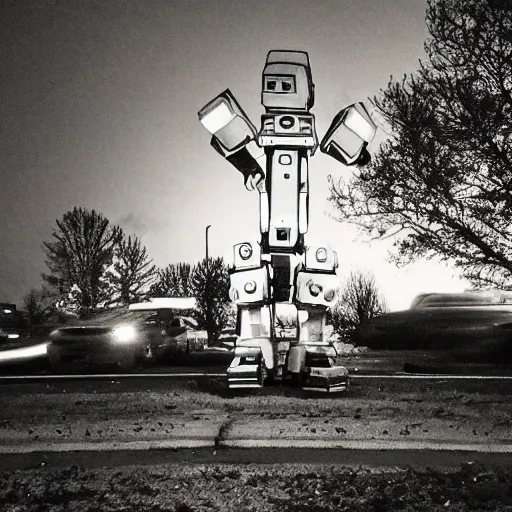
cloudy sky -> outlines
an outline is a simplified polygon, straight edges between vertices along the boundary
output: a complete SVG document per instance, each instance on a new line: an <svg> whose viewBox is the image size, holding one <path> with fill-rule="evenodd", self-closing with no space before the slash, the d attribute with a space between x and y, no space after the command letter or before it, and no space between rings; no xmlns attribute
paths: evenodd
<svg viewBox="0 0 512 512"><path fill-rule="evenodd" d="M233 243L258 238L258 194L245 191L240 174L209 147L209 135L197 120L197 110L228 86L258 127L263 109L260 103L261 74L267 52L275 48L308 51L316 90L315 116L320 139L336 113L348 104L377 95L390 79L414 71L423 55L425 0L281 0L252 2L237 0L23 0L4 0L0 5L0 257L0 300L21 302L25 292L41 284L40 273L46 270L41 242L50 240L57 219L76 205L97 210L126 231L140 237L157 265L202 259L205 252L205 227L210 223L209 250L211 256L227 256ZM362 241L355 230L329 217L327 175L348 178L351 171L323 154L316 154L311 161L310 242L327 241L338 250L341 277L354 267L373 271L392 309L406 308L414 295L424 291L462 290L465 284L454 278L454 271L430 262L399 269L386 262L387 247L381 243ZM382 132L369 149L375 149L384 136Z"/></svg>

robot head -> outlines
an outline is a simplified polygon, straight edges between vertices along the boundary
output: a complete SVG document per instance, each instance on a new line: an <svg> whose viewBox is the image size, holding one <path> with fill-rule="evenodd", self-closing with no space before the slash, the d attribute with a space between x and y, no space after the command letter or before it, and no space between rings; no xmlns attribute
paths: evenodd
<svg viewBox="0 0 512 512"><path fill-rule="evenodd" d="M314 105L314 90L308 54L304 52L281 50L268 52L265 68L263 72L262 93L262 103L267 111L283 110L294 111L308 111Z"/></svg>

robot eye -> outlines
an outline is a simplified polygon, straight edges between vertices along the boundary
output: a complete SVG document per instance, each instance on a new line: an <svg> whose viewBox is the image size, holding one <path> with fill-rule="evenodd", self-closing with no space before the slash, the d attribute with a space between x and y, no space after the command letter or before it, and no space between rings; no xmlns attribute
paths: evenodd
<svg viewBox="0 0 512 512"><path fill-rule="evenodd" d="M288 92L292 90L292 84L286 81L283 81L282 84L282 89L284 92Z"/></svg>
<svg viewBox="0 0 512 512"><path fill-rule="evenodd" d="M276 81L274 80L268 80L267 83L267 90L274 91L276 90Z"/></svg>

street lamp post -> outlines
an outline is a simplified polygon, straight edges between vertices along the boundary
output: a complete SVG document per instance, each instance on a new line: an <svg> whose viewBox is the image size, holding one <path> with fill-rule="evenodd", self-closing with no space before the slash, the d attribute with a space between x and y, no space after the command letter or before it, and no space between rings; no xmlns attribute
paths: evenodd
<svg viewBox="0 0 512 512"><path fill-rule="evenodd" d="M207 225L205 231L205 235L206 253L206 263L208 266L208 259L209 255L208 250L208 231L211 226L212 225Z"/></svg>
<svg viewBox="0 0 512 512"><path fill-rule="evenodd" d="M209 271L209 264L208 241L208 231L211 225L207 225L205 229L205 237L206 259L206 269L207 277L205 285L206 289L206 321L208 336L208 342L210 345L210 311L209 282L210 278Z"/></svg>

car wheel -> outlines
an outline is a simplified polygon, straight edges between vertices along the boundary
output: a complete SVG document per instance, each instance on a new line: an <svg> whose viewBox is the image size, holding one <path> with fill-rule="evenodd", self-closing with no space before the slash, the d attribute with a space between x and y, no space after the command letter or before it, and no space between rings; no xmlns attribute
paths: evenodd
<svg viewBox="0 0 512 512"><path fill-rule="evenodd" d="M118 366L119 370L123 372L127 372L132 370L136 367L137 361L137 357L135 353L133 353L128 355L118 362L117 366Z"/></svg>
<svg viewBox="0 0 512 512"><path fill-rule="evenodd" d="M291 373L291 380L292 386L296 388L300 388L303 386L304 380L304 374L301 372L297 373Z"/></svg>
<svg viewBox="0 0 512 512"><path fill-rule="evenodd" d="M268 376L268 372L263 359L260 354L258 366L258 384L262 387L263 387Z"/></svg>
<svg viewBox="0 0 512 512"><path fill-rule="evenodd" d="M50 369L53 373L54 372L58 370L61 364L61 356L60 352L57 348L50 346L49 345L47 352L47 353Z"/></svg>

